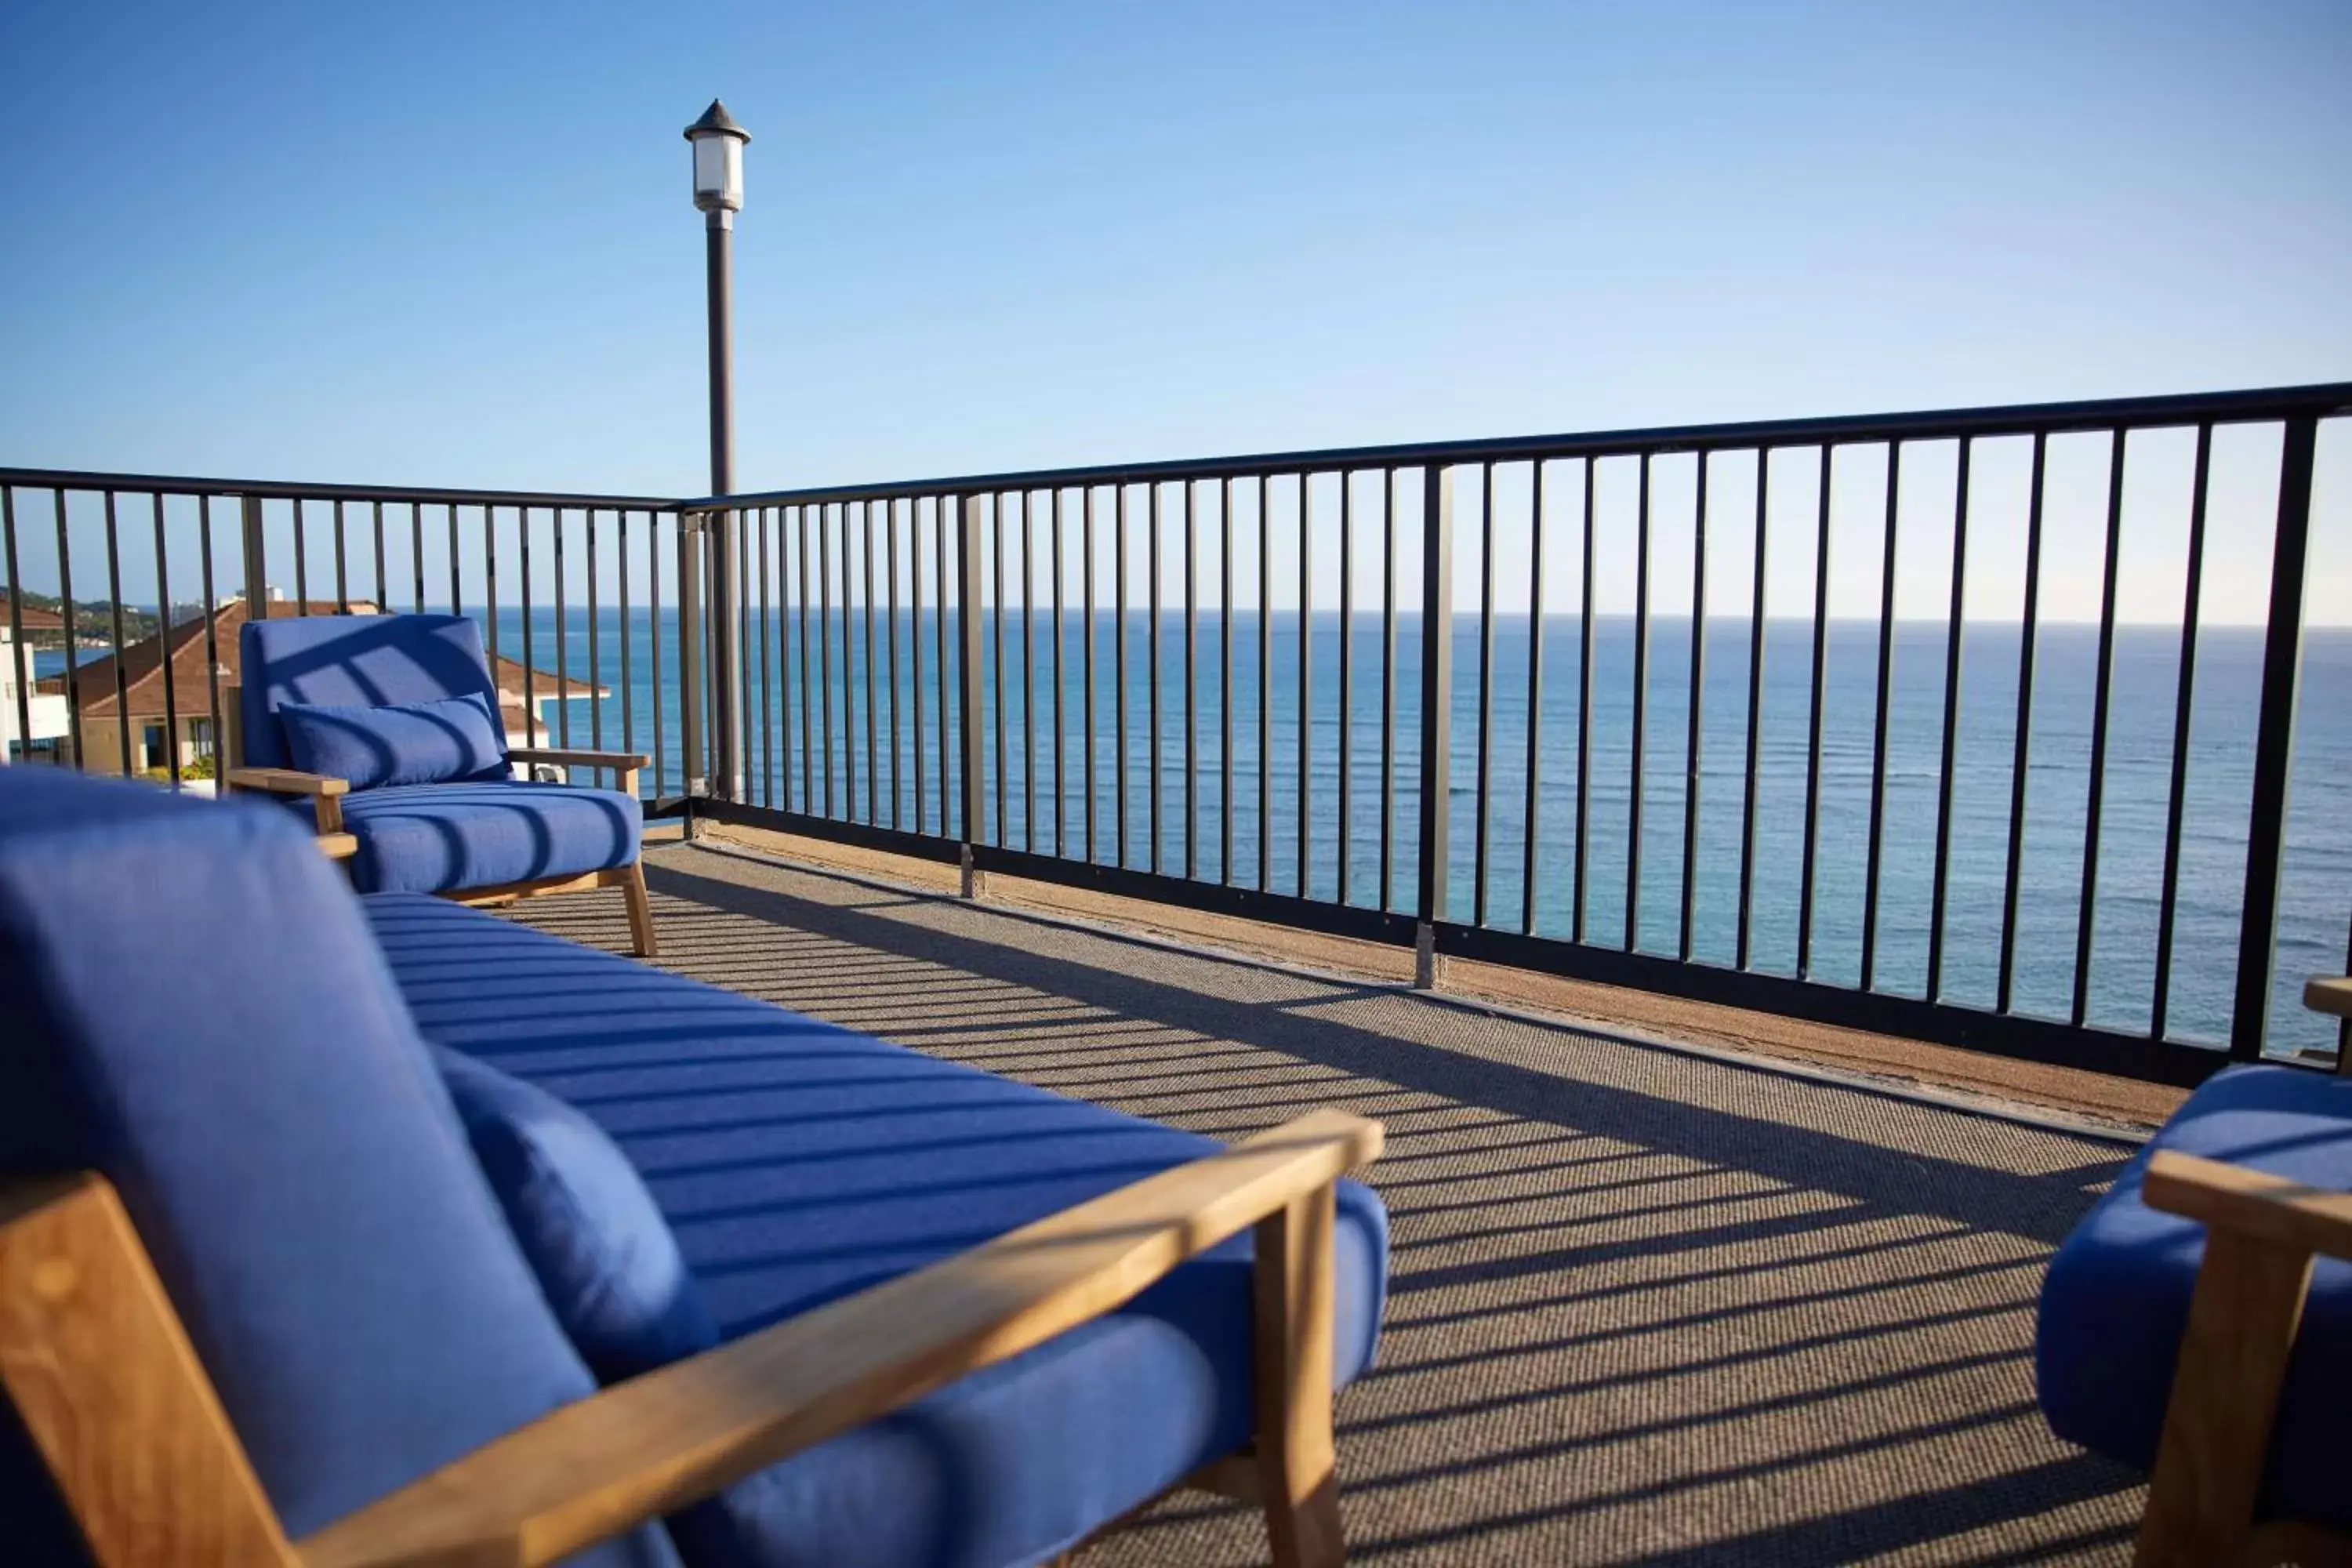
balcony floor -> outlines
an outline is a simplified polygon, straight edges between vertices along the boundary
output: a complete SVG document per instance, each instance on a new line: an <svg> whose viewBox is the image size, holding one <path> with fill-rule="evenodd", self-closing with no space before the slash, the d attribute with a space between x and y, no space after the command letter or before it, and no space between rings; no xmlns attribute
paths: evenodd
<svg viewBox="0 0 2352 1568"><path fill-rule="evenodd" d="M1394 1279L1380 1363L1339 1404L1346 1518L1355 1559L1366 1562L1497 1563L2124 1561L2143 1499L2132 1476L2053 1439L2033 1405L2032 1317L2044 1259L2128 1152L2121 1145L1493 1015L1379 985L1322 981L781 864L709 843L653 848L647 858L667 966L935 1054L1207 1133L1236 1136L1328 1103L1382 1119L1390 1152L1370 1174L1394 1218ZM1087 1565L1261 1563L1265 1536L1251 1510L1185 1493L1132 1521L1080 1554ZM618 900L579 896L527 907L532 923L603 946L625 944Z"/></svg>

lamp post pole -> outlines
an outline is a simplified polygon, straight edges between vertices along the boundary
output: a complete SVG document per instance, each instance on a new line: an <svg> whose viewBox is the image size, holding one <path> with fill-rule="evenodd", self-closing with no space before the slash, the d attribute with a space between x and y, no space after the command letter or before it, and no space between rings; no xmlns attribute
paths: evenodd
<svg viewBox="0 0 2352 1568"><path fill-rule="evenodd" d="M684 132L694 152L694 201L706 216L710 493L729 495L734 490L731 329L731 237L734 215L742 205L741 151L751 137L715 99L703 116ZM737 665L733 516L714 512L704 517L699 533L708 542L698 563L681 559L680 605L688 604L692 576L698 574L706 592L713 740L711 791L721 798L741 800L745 792L740 770L741 695ZM696 628L681 625L682 641L696 643ZM686 769L690 775L696 763L690 746ZM681 715L689 735L694 719Z"/></svg>

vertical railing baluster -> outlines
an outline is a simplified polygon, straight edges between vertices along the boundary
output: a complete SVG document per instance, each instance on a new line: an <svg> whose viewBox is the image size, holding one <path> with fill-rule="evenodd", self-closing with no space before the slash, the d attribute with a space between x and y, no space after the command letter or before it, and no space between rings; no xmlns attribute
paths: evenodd
<svg viewBox="0 0 2352 1568"><path fill-rule="evenodd" d="M929 831L926 784L922 575L923 561L921 521L922 498L909 495L908 521L911 726L908 733L911 746L914 831L919 836Z"/></svg>
<svg viewBox="0 0 2352 1568"><path fill-rule="evenodd" d="M661 513L648 511L646 528L647 626L651 689L649 702L654 759L654 799L657 804L663 795L666 780L666 749L664 743L663 703L666 690L662 669L661 602L658 555ZM675 514L680 527L683 523L682 514Z"/></svg>
<svg viewBox="0 0 2352 1568"><path fill-rule="evenodd" d="M2127 432L2120 426L2112 432L2100 625L2093 705L2093 732L2088 780L2076 949L2070 1021L2075 1027L2083 1026L2087 1010L2095 921L2095 902L2112 687L2115 627Z"/></svg>
<svg viewBox="0 0 2352 1568"><path fill-rule="evenodd" d="M1480 464L1481 547L1479 622L1478 734L1475 759L1475 782L1472 925L1483 928L1487 922L1487 907L1491 797L1495 577L1493 463Z"/></svg>
<svg viewBox="0 0 2352 1568"><path fill-rule="evenodd" d="M1231 886L1234 836L1233 781L1233 605L1234 601L1232 482L1230 475L1220 478L1219 505L1221 531L1219 624L1220 627L1220 884Z"/></svg>
<svg viewBox="0 0 2352 1568"><path fill-rule="evenodd" d="M1022 672L1024 848L1032 853L1035 852L1036 757L1034 729L1034 553L1031 492L1025 489L1019 492L1021 554L1020 558Z"/></svg>
<svg viewBox="0 0 2352 1568"><path fill-rule="evenodd" d="M1382 596L1380 773L1381 782L1379 894L1378 908L1385 913L1394 907L1393 868L1395 829L1395 746L1397 637L1397 470L1391 467L1381 472Z"/></svg>
<svg viewBox="0 0 2352 1568"><path fill-rule="evenodd" d="M2249 836L2230 1051L2233 1059L2254 1060L2263 1054L2276 951L2276 910L2283 860L2300 672L2306 562L2317 420L2307 413L2286 420L2283 432L2276 521L2251 800Z"/></svg>
<svg viewBox="0 0 2352 1568"><path fill-rule="evenodd" d="M289 501L291 517L296 576L295 616L309 614L307 582L307 542L302 498L295 497Z"/></svg>
<svg viewBox="0 0 2352 1568"><path fill-rule="evenodd" d="M1544 462L1540 458L1530 464L1529 663L1527 705L1527 752L1523 816L1521 933L1535 934L1538 882L1543 654L1544 513Z"/></svg>
<svg viewBox="0 0 2352 1568"><path fill-rule="evenodd" d="M773 647L772 635L771 539L776 509L763 507L746 511L746 521L755 531L756 552L747 549L741 552L747 566L755 569L757 581L756 609L758 641L760 731L760 801L764 807L774 808L776 793L772 716ZM747 611L751 608L754 595L748 593L743 596ZM747 655L751 651L751 640L748 635L742 639Z"/></svg>
<svg viewBox="0 0 2352 1568"><path fill-rule="evenodd" d="M331 504L331 514L333 535L333 557L337 615L348 615L350 611L347 580L346 553L346 528L343 500L336 499Z"/></svg>
<svg viewBox="0 0 2352 1568"><path fill-rule="evenodd" d="M1938 785L1937 820L1931 899L1927 997L1931 1003L1941 1000L1949 869L1949 852L1962 653L1972 438L1963 437L1959 443L1956 479L1954 528Z"/></svg>
<svg viewBox="0 0 2352 1568"><path fill-rule="evenodd" d="M127 778L136 773L127 700L127 680L124 658L126 648L121 584L116 492L109 489L103 495L111 642L109 662L112 672L121 774Z"/></svg>
<svg viewBox="0 0 2352 1568"><path fill-rule="evenodd" d="M461 559L461 536L458 504L453 500L447 507L449 600L451 616L462 616Z"/></svg>
<svg viewBox="0 0 2352 1568"><path fill-rule="evenodd" d="M1095 526L1095 486L1087 485L1081 493L1082 563L1083 584L1082 633L1083 637L1082 672L1083 763L1085 805L1084 834L1085 858L1089 865L1097 863L1097 785L1095 695L1096 587Z"/></svg>
<svg viewBox="0 0 2352 1568"><path fill-rule="evenodd" d="M1008 810L1009 771L1008 766L1007 672L1003 637L1008 598L1006 581L1007 541L1004 492L998 492L991 498L993 550L992 560L994 593L992 619L994 703L995 826L993 842L1003 848L1012 847Z"/></svg>
<svg viewBox="0 0 2352 1568"><path fill-rule="evenodd" d="M2004 1015L2011 1011L2016 934L2028 787L2033 680L2035 667L2047 433L2037 431L2033 438L2028 506L2026 552L2016 714L1999 973L1997 983L1997 1011Z"/></svg>
<svg viewBox="0 0 2352 1568"><path fill-rule="evenodd" d="M812 529L821 524L823 502L814 506L804 503L798 509L799 554L799 604L801 742L804 807L811 815L829 815L826 794L827 783L820 773L818 762L819 721L814 676L824 653L821 639L814 658L811 653L811 628L817 600L814 581L814 546ZM818 523L813 524L812 512L818 514Z"/></svg>
<svg viewBox="0 0 2352 1568"><path fill-rule="evenodd" d="M419 614L425 613L425 602L422 502L411 502L411 535L412 555L411 563L413 612Z"/></svg>
<svg viewBox="0 0 2352 1568"><path fill-rule="evenodd" d="M630 616L628 541L628 510L618 509L615 518L616 588L620 652L622 724L620 749L625 752L635 752L632 633Z"/></svg>
<svg viewBox="0 0 2352 1568"><path fill-rule="evenodd" d="M2159 909L2150 1038L2167 1038L2173 943L2176 926L2180 846L2191 731L2206 533L2212 426L2205 421L2197 429L2168 801L2165 854Z"/></svg>
<svg viewBox="0 0 2352 1568"><path fill-rule="evenodd" d="M389 611L391 607L389 588L387 583L386 546L383 521L383 501L377 500L372 503L373 546L373 592L379 609Z"/></svg>
<svg viewBox="0 0 2352 1568"><path fill-rule="evenodd" d="M1129 817L1128 628L1128 602L1129 587L1127 485L1115 486L1114 545L1115 606L1114 610L1115 767L1116 865L1124 868L1128 864Z"/></svg>
<svg viewBox="0 0 2352 1568"><path fill-rule="evenodd" d="M1436 980L1435 929L1448 910L1452 650L1453 505L1451 470L1433 461L1423 468L1423 651L1421 664L1419 849L1417 859L1415 985L1433 989Z"/></svg>
<svg viewBox="0 0 2352 1568"><path fill-rule="evenodd" d="M1752 563L1753 576L1748 680L1746 740L1736 967L1745 972L1750 965L1759 774L1764 679L1769 448L1759 447L1756 456Z"/></svg>
<svg viewBox="0 0 2352 1568"><path fill-rule="evenodd" d="M1183 858L1185 878L1192 880L1197 873L1197 717L1196 681L1197 583L1197 522L1195 504L1198 482L1188 478L1183 484L1184 569L1183 654L1184 728Z"/></svg>
<svg viewBox="0 0 2352 1568"><path fill-rule="evenodd" d="M587 563L586 582L591 750L604 750L602 721L604 708L597 581L600 564L596 533L596 509L591 508L584 510L584 546Z"/></svg>
<svg viewBox="0 0 2352 1568"><path fill-rule="evenodd" d="M1149 837L1148 868L1156 874L1161 868L1162 844L1161 598L1162 542L1160 525L1160 483L1154 479L1147 488L1147 548L1148 643L1147 647L1149 763L1148 808Z"/></svg>
<svg viewBox="0 0 2352 1568"><path fill-rule="evenodd" d="M978 610L982 598L982 498L975 494L962 497L959 547L960 705L961 750L962 895L970 899L977 890L973 852L982 815L983 755L981 721L982 637Z"/></svg>
<svg viewBox="0 0 2352 1568"><path fill-rule="evenodd" d="M831 538L835 508L821 504L817 509L815 526L818 553L817 569L819 616L817 687L820 707L821 763L823 769L824 816L835 816L833 709L832 656L833 638ZM839 504L845 521L846 502ZM845 700L846 676L845 638Z"/></svg>
<svg viewBox="0 0 2352 1568"><path fill-rule="evenodd" d="M1349 900L1352 844L1352 745L1353 666L1352 648L1354 552L1352 493L1354 475L1343 468L1339 473L1339 563L1338 752L1336 901L1345 906Z"/></svg>
<svg viewBox="0 0 2352 1568"><path fill-rule="evenodd" d="M79 629L72 585L66 494L62 488L53 489L57 552L60 579L59 597L64 647L64 683L68 699L67 713L74 766L86 769L89 763L82 712ZM259 558L252 542L259 536L259 500L249 497L244 499L248 519L247 559L249 564ZM248 580L247 605L261 605L264 595Z"/></svg>
<svg viewBox="0 0 2352 1568"><path fill-rule="evenodd" d="M900 828L904 761L900 744L899 661L899 554L895 497L885 500L887 648L887 713L889 737L891 828ZM914 501L909 499L911 530Z"/></svg>
<svg viewBox="0 0 2352 1568"><path fill-rule="evenodd" d="M949 581L949 555L950 496L942 495L933 498L935 596L934 639L939 752L938 797L940 829L943 837L950 834L950 781L955 770L950 760L950 706L948 693L949 647L946 620L950 605ZM961 603L955 607L960 625L970 610ZM968 842L971 837L967 827L961 835Z"/></svg>
<svg viewBox="0 0 2352 1568"><path fill-rule="evenodd" d="M158 658L165 710L164 731L167 777L171 787L177 790L182 781L174 662L176 651L173 637L172 602L168 573L168 552L163 494L159 491L151 493L158 594Z"/></svg>
<svg viewBox="0 0 2352 1568"><path fill-rule="evenodd" d="M226 773L227 760L224 747L225 731L219 678L221 670L217 636L212 528L210 513L211 494L198 497L199 521L200 574L209 731L209 753L214 764L215 795L225 797L226 792Z"/></svg>
<svg viewBox="0 0 2352 1568"><path fill-rule="evenodd" d="M1273 638L1271 607L1271 529L1268 475L1258 475L1256 498L1258 526L1257 674L1258 849L1257 886L1260 892L1271 891L1272 846L1272 720L1271 716Z"/></svg>
<svg viewBox="0 0 2352 1568"><path fill-rule="evenodd" d="M1885 792L1892 683L1894 615L1896 571L1900 469L1904 445L1898 440L1889 442L1885 491L1879 635L1868 837L1865 862L1865 888L1862 940L1860 990L1874 990L1879 897L1882 881Z"/></svg>
<svg viewBox="0 0 2352 1568"><path fill-rule="evenodd" d="M33 736L30 716L30 696L34 679L34 661L22 627L22 597L25 591L20 567L13 496L15 487L0 482L0 540L5 540L8 590L8 613L13 682L16 693L16 726L15 732L29 761ZM69 663L74 650L68 646L67 657Z"/></svg>
<svg viewBox="0 0 2352 1568"><path fill-rule="evenodd" d="M1049 493L1049 525L1052 533L1051 657L1053 747L1054 854L1058 858L1066 858L1066 803L1065 764L1065 685L1064 666L1066 564L1062 487L1056 486Z"/></svg>
<svg viewBox="0 0 2352 1568"><path fill-rule="evenodd" d="M499 668L499 605L497 590L496 510L487 503L482 507L485 568L485 635L488 658L495 688L502 680L504 672ZM681 615L692 596L688 587L688 580L682 563L678 584ZM307 602L298 608L297 614L308 614ZM690 756L684 761L690 777L692 763ZM526 745L530 743L528 734L529 712L526 709ZM687 669L681 658L681 675ZM682 729L682 733L691 734L690 729ZM299 516L299 502L295 505Z"/></svg>
<svg viewBox="0 0 2352 1568"><path fill-rule="evenodd" d="M1701 805L1706 614L1706 533L1710 453L1703 448L1696 454L1696 483L1694 518L1693 603L1685 765L1684 834L1677 954L1680 962L1688 963L1692 957L1696 898L1699 818Z"/></svg>
<svg viewBox="0 0 2352 1568"><path fill-rule="evenodd" d="M1645 450L1640 456L1636 537L1636 604L1633 673L1633 697L1627 845L1628 858L1623 912L1623 949L1629 952L1639 949L1643 817L1646 753L1647 671L1650 616L1652 453Z"/></svg>
<svg viewBox="0 0 2352 1568"><path fill-rule="evenodd" d="M1299 574L1297 788L1297 892L1301 899L1311 897L1310 877L1312 793L1311 768L1312 742L1311 697L1312 573L1311 473L1301 470L1298 482Z"/></svg>
<svg viewBox="0 0 2352 1568"><path fill-rule="evenodd" d="M1801 885L1796 971L1800 978L1811 978L1821 805L1821 781L1832 532L1832 489L1834 463L1833 449L1825 442L1817 448L1817 524L1810 679L1810 695L1804 828L1801 862Z"/></svg>
<svg viewBox="0 0 2352 1568"><path fill-rule="evenodd" d="M866 816L867 824L879 824L878 710L877 702L875 625L876 566L874 502L870 500L861 503L862 542L865 705L865 727L867 771ZM847 600L848 587L845 584L845 605ZM846 545L844 563L846 570Z"/></svg>
<svg viewBox="0 0 2352 1568"><path fill-rule="evenodd" d="M531 548L531 510L528 506L517 508L521 615L523 716L525 746L541 745L539 710L536 700Z"/></svg>
<svg viewBox="0 0 2352 1568"><path fill-rule="evenodd" d="M1585 939L1587 928L1591 716L1595 690L1594 657L1596 645L1594 574L1596 546L1596 500L1599 457L1591 455L1584 458L1580 537L1580 673L1573 862L1573 900L1570 940L1581 943Z"/></svg>
<svg viewBox="0 0 2352 1568"><path fill-rule="evenodd" d="M571 749L570 713L574 686L568 654L568 622L565 590L564 514L561 507L551 509L551 553L553 561L555 636L556 639L558 745L565 749Z"/></svg>

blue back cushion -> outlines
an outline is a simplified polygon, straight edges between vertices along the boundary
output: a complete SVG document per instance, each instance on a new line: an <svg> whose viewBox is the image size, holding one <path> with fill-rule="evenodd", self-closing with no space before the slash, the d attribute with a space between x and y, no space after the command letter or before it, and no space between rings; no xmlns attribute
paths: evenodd
<svg viewBox="0 0 2352 1568"><path fill-rule="evenodd" d="M343 779L354 789L503 778L509 773L505 738L489 697L473 693L433 701L368 707L281 703L278 710L296 768Z"/></svg>
<svg viewBox="0 0 2352 1568"><path fill-rule="evenodd" d="M436 1046L433 1054L484 1171L558 1321L601 1382L616 1383L717 1345L718 1331L673 1235L636 1171L606 1133L587 1117L544 1090L457 1051Z"/></svg>
<svg viewBox="0 0 2352 1568"><path fill-rule="evenodd" d="M479 694L498 711L497 694L476 622L461 616L415 615L311 616L248 620L240 630L242 762L248 766L298 766L277 710L288 701L355 708L428 701Z"/></svg>
<svg viewBox="0 0 2352 1568"><path fill-rule="evenodd" d="M305 1533L593 1389L593 1380L552 1319L469 1150L449 1100L341 876L287 813L243 804L213 804L45 768L0 768L0 1173L99 1170L115 1184L269 1498L292 1534ZM0 1519L38 1505L46 1483L0 1444ZM672 1562L659 1531L638 1531L590 1555L599 1564Z"/></svg>

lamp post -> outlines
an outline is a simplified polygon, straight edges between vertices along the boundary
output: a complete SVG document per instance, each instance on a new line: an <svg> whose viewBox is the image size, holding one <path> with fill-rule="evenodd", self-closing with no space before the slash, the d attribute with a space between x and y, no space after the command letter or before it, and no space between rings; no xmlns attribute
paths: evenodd
<svg viewBox="0 0 2352 1568"><path fill-rule="evenodd" d="M711 494L725 495L733 492L731 351L731 237L734 214L742 207L742 149L751 137L715 99L702 116L684 132L693 150L693 204L706 216ZM738 767L740 703L734 653L732 518L712 513L699 531L709 540L704 571L709 610L709 649L713 681L714 785L724 798L741 799L742 783ZM692 603L688 588L697 563L681 559L680 607ZM683 626L680 638L688 649L700 646L696 627ZM693 773L696 747L688 739L687 772ZM689 737L695 719L691 712L681 714ZM692 552L686 535L681 535L681 553Z"/></svg>

